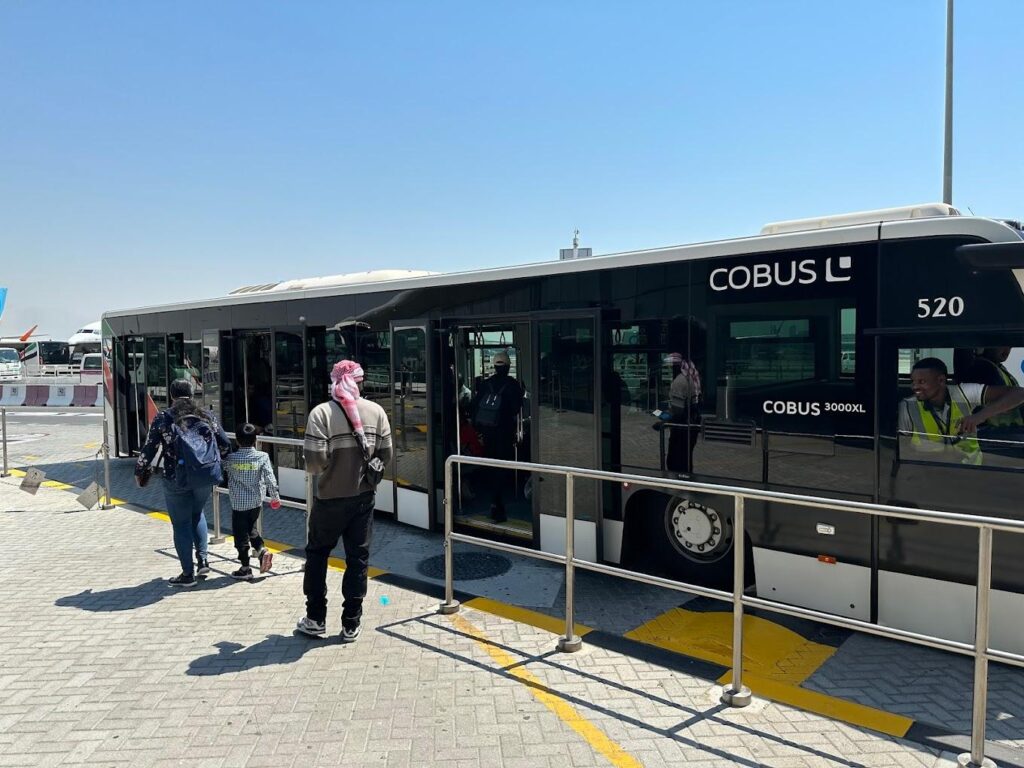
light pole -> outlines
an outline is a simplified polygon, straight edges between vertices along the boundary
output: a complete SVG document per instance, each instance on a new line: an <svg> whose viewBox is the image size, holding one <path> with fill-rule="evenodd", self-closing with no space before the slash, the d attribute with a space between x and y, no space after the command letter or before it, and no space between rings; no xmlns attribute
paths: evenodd
<svg viewBox="0 0 1024 768"><path fill-rule="evenodd" d="M954 0L947 0L946 41L945 99L945 127L944 150L943 179L943 202L952 206L952 116L953 76L953 30Z"/></svg>

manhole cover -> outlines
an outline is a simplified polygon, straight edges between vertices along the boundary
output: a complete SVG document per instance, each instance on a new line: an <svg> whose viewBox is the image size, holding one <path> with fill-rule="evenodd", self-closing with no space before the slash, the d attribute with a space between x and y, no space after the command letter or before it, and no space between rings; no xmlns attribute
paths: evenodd
<svg viewBox="0 0 1024 768"><path fill-rule="evenodd" d="M454 576L457 581L483 579L500 575L509 571L512 565L510 560L503 556L493 554L468 552L470 553L456 553L454 557ZM444 579L444 555L439 555L422 560L416 569L423 575L429 578Z"/></svg>

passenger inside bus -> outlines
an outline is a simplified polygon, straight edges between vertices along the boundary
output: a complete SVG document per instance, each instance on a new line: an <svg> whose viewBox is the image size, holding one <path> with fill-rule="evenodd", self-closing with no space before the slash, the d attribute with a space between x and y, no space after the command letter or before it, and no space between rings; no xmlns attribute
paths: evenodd
<svg viewBox="0 0 1024 768"><path fill-rule="evenodd" d="M470 409L473 416L473 423L481 439L485 455L489 458L515 461L518 430L518 421L523 403L523 389L518 380L510 375L511 362L507 352L497 352L493 359L494 373L482 381ZM505 497L516 490L508 487L510 474L506 470L494 469L487 473L493 494L490 510L491 520L499 523L507 521Z"/></svg>

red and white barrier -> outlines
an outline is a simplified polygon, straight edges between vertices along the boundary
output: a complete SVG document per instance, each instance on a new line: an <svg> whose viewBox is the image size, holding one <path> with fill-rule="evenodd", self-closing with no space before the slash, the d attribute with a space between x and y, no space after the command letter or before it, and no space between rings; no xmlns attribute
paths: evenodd
<svg viewBox="0 0 1024 768"><path fill-rule="evenodd" d="M93 406L101 404L102 394L102 388L95 385L75 385L73 389L73 397L71 405L76 407Z"/></svg>
<svg viewBox="0 0 1024 768"><path fill-rule="evenodd" d="M5 384L0 386L0 406L9 407L27 406L34 407L101 407L103 403L103 389L101 384L93 385L45 385Z"/></svg>
<svg viewBox="0 0 1024 768"><path fill-rule="evenodd" d="M0 389L0 406L11 407L22 406L26 398L26 385L14 384L12 385L3 385Z"/></svg>
<svg viewBox="0 0 1024 768"><path fill-rule="evenodd" d="M49 395L50 386L28 385L26 388L27 392L24 405L35 407L46 406Z"/></svg>
<svg viewBox="0 0 1024 768"><path fill-rule="evenodd" d="M44 404L48 407L69 407L72 403L75 389L74 385L67 385L63 386L57 385L50 385L49 390L48 401Z"/></svg>

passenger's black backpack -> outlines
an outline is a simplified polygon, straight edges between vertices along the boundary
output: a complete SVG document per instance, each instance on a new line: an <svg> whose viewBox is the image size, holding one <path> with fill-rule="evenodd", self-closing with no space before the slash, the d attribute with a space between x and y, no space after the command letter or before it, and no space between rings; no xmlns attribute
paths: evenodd
<svg viewBox="0 0 1024 768"><path fill-rule="evenodd" d="M474 424L479 428L493 428L499 425L501 417L503 395L511 380L506 379L499 390L494 391L494 386L490 381L485 384L488 390L479 400L474 418Z"/></svg>

